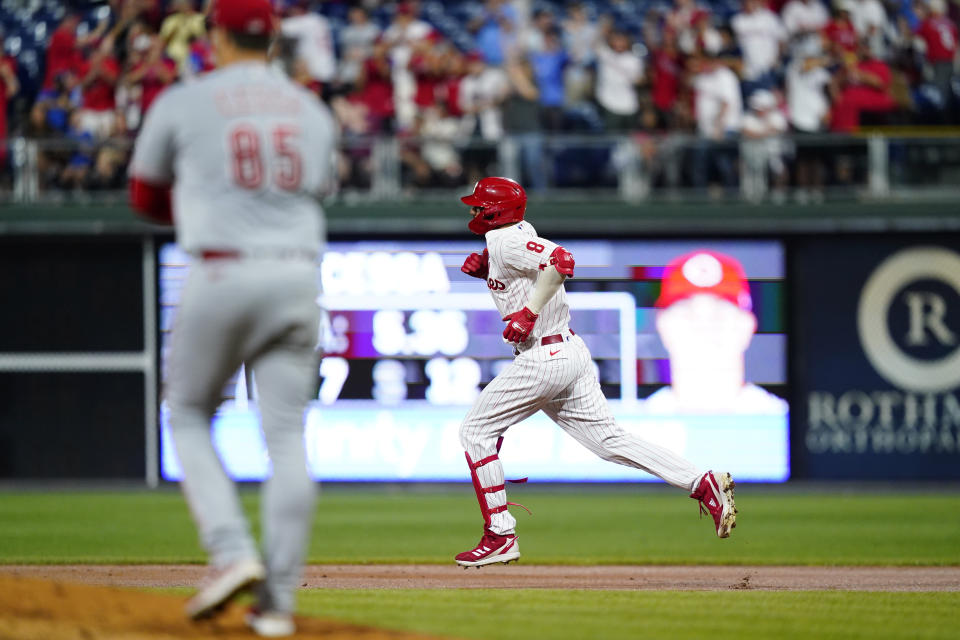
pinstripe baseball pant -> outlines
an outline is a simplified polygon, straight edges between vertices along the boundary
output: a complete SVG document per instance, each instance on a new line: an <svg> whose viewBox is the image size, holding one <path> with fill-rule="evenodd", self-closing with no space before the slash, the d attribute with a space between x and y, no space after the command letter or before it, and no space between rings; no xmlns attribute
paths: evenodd
<svg viewBox="0 0 960 640"><path fill-rule="evenodd" d="M590 352L580 337L565 333L565 342L544 346L536 345L520 353L511 364L484 389L463 421L460 431L461 442L469 457L478 483L478 499L487 501L481 507L489 528L499 535L513 533L516 521L508 511L502 464L497 456L497 441L509 427L542 410L565 431L602 459L640 469L659 477L671 485L692 491L694 483L703 474L687 460L667 449L626 432L616 423L593 371Z"/></svg>

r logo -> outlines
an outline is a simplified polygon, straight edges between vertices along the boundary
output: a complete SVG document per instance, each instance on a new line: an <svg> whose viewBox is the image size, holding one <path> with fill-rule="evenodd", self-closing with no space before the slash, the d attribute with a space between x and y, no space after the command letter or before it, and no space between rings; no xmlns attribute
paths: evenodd
<svg viewBox="0 0 960 640"><path fill-rule="evenodd" d="M505 284L501 281L490 278L487 281L487 285L489 289L494 290L505 290Z"/></svg>
<svg viewBox="0 0 960 640"><path fill-rule="evenodd" d="M942 296L929 292L911 292L904 295L906 304L909 308L909 331L906 338L909 345L928 345L928 336L931 336L943 345L947 346L956 344L958 337L945 325L945 317L947 310L946 302Z"/></svg>
<svg viewBox="0 0 960 640"><path fill-rule="evenodd" d="M932 291L910 290L898 295L904 288L919 281L935 281L931 288L939 288L949 294L950 288L960 296L960 255L942 247L918 247L903 250L889 257L874 270L863 288L858 309L858 326L860 339L866 356L878 373L898 387L915 392L940 392L960 386L960 309L955 305L951 308L943 295ZM897 334L907 347L937 346L950 349L943 357L923 359L906 352L895 340L890 328L890 312L897 309L895 305L902 305L899 311L906 313L907 329L904 335Z"/></svg>

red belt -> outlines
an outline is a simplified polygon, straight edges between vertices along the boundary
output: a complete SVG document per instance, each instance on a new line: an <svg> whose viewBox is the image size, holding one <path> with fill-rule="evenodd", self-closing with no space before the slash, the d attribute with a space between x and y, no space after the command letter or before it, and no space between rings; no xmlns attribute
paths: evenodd
<svg viewBox="0 0 960 640"><path fill-rule="evenodd" d="M200 257L204 260L235 259L239 259L243 256L239 251L231 250L204 250L200 252Z"/></svg>
<svg viewBox="0 0 960 640"><path fill-rule="evenodd" d="M245 258L255 258L259 257L266 258L288 260L301 259L312 260L316 260L316 254L310 250L292 249L269 249L259 250L255 249L249 252L229 249L204 249L199 251L197 255L203 260L239 260Z"/></svg>
<svg viewBox="0 0 960 640"><path fill-rule="evenodd" d="M564 338L562 334L553 334L555 335L546 336L541 339L540 344L543 346L559 343L564 341ZM569 332L571 336L575 335L571 328Z"/></svg>

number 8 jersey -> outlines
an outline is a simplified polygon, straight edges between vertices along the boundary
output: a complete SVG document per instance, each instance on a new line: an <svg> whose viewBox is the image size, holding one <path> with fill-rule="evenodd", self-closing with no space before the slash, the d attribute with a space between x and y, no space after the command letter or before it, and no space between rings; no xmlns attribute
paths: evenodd
<svg viewBox="0 0 960 640"><path fill-rule="evenodd" d="M491 230L485 234L489 255L489 268L487 284L501 317L525 307L542 270L550 266L550 256L558 245L537 235L535 228L528 220L516 224ZM520 346L521 350L537 345L542 337L568 332L570 314L565 290L562 286L540 311L539 317L527 342Z"/></svg>
<svg viewBox="0 0 960 640"><path fill-rule="evenodd" d="M322 211L316 199L332 187L335 128L330 112L316 97L294 84L281 71L260 63L234 64L163 92L152 106L139 133L130 170L132 177L151 184L174 184L172 203L179 245L188 253L208 249L225 249L256 254L258 250L320 252L325 231Z"/></svg>

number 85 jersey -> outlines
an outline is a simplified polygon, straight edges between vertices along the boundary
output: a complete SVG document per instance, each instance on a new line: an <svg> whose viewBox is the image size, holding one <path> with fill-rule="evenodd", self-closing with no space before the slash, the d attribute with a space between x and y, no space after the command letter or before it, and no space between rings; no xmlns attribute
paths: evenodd
<svg viewBox="0 0 960 640"><path fill-rule="evenodd" d="M537 235L535 228L529 221L523 221L515 225L503 227L489 231L485 234L489 255L489 267L487 285L502 317L519 310L526 306L541 271L547 268L554 269L550 264L550 256L558 245ZM563 285L542 309L528 341L524 344L527 348L538 345L542 337L563 333L569 330L569 308L565 290Z"/></svg>
<svg viewBox="0 0 960 640"><path fill-rule="evenodd" d="M210 73L197 80L168 89L151 106L138 137L130 169L133 178L158 186L173 184L173 211L179 245L188 252L211 248L256 253L257 249L319 251L325 232L322 211L316 199L332 186L335 127L328 109L311 94L294 84L280 71L257 62L230 65Z"/></svg>

